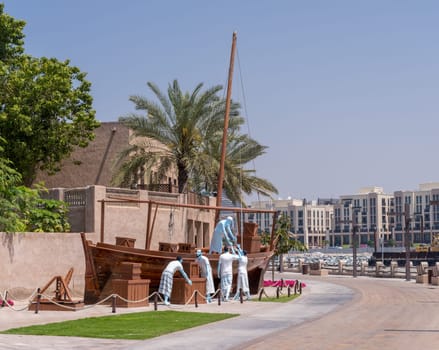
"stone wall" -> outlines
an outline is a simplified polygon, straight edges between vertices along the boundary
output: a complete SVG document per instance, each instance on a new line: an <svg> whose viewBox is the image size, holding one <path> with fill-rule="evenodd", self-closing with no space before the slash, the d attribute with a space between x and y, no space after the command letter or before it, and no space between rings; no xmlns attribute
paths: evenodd
<svg viewBox="0 0 439 350"><path fill-rule="evenodd" d="M19 298L24 298L30 296L37 288L41 288L49 282L51 278L58 275L65 276L70 268L73 267L74 271L70 286L72 291L75 296L82 296L84 289L84 275L85 265L83 249L81 239L79 233L0 233L1 244L0 247L0 264L1 268L0 289L1 292L8 291L12 297ZM96 240L96 234L88 234L87 239ZM48 290L54 291L54 288Z"/></svg>

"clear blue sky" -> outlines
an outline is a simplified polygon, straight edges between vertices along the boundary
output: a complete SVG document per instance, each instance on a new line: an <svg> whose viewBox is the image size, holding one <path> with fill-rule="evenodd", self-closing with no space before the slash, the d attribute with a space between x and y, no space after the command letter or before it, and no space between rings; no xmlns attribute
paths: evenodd
<svg viewBox="0 0 439 350"><path fill-rule="evenodd" d="M233 98L244 106L251 136L268 147L267 153L255 161L258 176L268 179L279 189L279 197L307 198L330 197L356 193L361 187L380 186L388 193L398 190L416 190L419 183L439 181L439 124L439 1L368 0L274 1L223 1L71 0L5 0L5 12L27 22L25 46L28 54L68 59L88 74L98 119L102 121L117 121L118 117L134 111L128 96L135 94L152 97L146 86L146 81L153 81L164 91L172 80L177 78L183 90L191 90L202 81L207 88L217 84L226 85L232 33L237 30L239 64L236 60Z"/></svg>

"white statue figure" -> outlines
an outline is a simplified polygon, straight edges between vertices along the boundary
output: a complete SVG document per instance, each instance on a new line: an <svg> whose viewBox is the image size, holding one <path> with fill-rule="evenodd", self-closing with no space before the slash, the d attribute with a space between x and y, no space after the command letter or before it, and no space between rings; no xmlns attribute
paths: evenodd
<svg viewBox="0 0 439 350"><path fill-rule="evenodd" d="M237 240L235 236L232 231L233 223L233 219L230 215L227 218L219 221L215 228L211 242L210 246L209 255L213 252L220 253L222 252L223 244L223 239L226 247L231 247L234 253L233 246Z"/></svg>
<svg viewBox="0 0 439 350"><path fill-rule="evenodd" d="M239 258L237 282L237 289L236 293L234 297L235 300L239 299L240 295L239 294L241 288L244 295L245 295L247 300L250 300L250 293L248 277L247 268L248 260L246 251L241 249L239 245L237 245Z"/></svg>
<svg viewBox="0 0 439 350"><path fill-rule="evenodd" d="M182 264L183 260L179 255L175 260L170 262L162 273L158 292L164 295L164 304L169 306L169 300L172 292L173 282L173 277L176 271L179 271L180 273L189 285L192 285L192 282L187 275L184 270Z"/></svg>
<svg viewBox="0 0 439 350"><path fill-rule="evenodd" d="M239 259L239 256L235 254L231 254L229 251L229 248L226 247L224 253L220 255L218 265L218 275L221 280L221 290L224 301L228 301L230 295L233 279L233 261Z"/></svg>
<svg viewBox="0 0 439 350"><path fill-rule="evenodd" d="M212 272L211 266L209 260L206 256L203 256L201 250L197 250L196 255L197 256L196 261L198 264L200 268L200 276L204 278L206 278L206 298L208 303L212 302L211 301L211 294L215 294L215 291Z"/></svg>

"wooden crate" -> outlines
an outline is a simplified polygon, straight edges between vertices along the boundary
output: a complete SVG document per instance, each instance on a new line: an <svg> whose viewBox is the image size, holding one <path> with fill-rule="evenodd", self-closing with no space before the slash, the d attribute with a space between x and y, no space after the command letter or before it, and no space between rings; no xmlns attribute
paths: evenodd
<svg viewBox="0 0 439 350"><path fill-rule="evenodd" d="M243 232L244 237L253 237L258 235L257 233L258 229L258 225L257 223L249 222L245 222L244 225L244 234Z"/></svg>
<svg viewBox="0 0 439 350"><path fill-rule="evenodd" d="M135 247L135 243L136 239L135 238L121 237L116 237L116 245L128 247L134 248Z"/></svg>
<svg viewBox="0 0 439 350"><path fill-rule="evenodd" d="M176 252L178 249L178 245L177 243L159 242L159 251L174 252Z"/></svg>
<svg viewBox="0 0 439 350"><path fill-rule="evenodd" d="M260 252L261 250L261 237L259 236L250 237L248 236L244 236L242 240L240 236L237 237L237 242L242 245L240 247L248 253L253 253Z"/></svg>
<svg viewBox="0 0 439 350"><path fill-rule="evenodd" d="M191 297L195 290L199 292L198 301L199 304L205 304L206 302L204 298L206 293L206 279L197 277L198 278L191 278L192 282L192 286L189 285L184 278L178 278L174 277L173 282L173 287L171 296L170 301L173 304L179 304L184 305ZM195 300L193 297L189 303L190 304L195 304Z"/></svg>
<svg viewBox="0 0 439 350"><path fill-rule="evenodd" d="M141 263L122 262L120 265L116 266L115 267L112 272L112 278L116 279L133 280L140 279L141 271Z"/></svg>
<svg viewBox="0 0 439 350"><path fill-rule="evenodd" d="M149 286L150 280L148 279L125 280L119 279L113 279L112 281L113 293L117 294L128 301L123 300L119 298L116 298L116 306L121 307L139 307L148 306L149 302L147 298L149 294ZM145 300L141 302L129 302L132 301L137 301L145 299Z"/></svg>
<svg viewBox="0 0 439 350"><path fill-rule="evenodd" d="M195 245L191 243L178 243L178 252L191 253L195 253Z"/></svg>
<svg viewBox="0 0 439 350"><path fill-rule="evenodd" d="M187 274L190 279L199 277L200 274L199 267L198 263L194 262L184 261L183 259L183 268L184 270Z"/></svg>

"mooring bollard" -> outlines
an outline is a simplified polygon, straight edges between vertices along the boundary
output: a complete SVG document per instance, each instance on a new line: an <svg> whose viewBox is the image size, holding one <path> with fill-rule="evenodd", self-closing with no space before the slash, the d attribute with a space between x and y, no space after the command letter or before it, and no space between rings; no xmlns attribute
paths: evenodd
<svg viewBox="0 0 439 350"><path fill-rule="evenodd" d="M194 294L195 302L195 307L198 308L198 299L197 301L198 294L198 290L195 290L195 296Z"/></svg>
<svg viewBox="0 0 439 350"><path fill-rule="evenodd" d="M38 314L40 305L41 296L40 292L40 288L38 288L37 291L37 300L35 310L35 314Z"/></svg>
<svg viewBox="0 0 439 350"><path fill-rule="evenodd" d="M154 295L154 311L157 311L158 307L157 308L158 301L158 297L156 292Z"/></svg>
<svg viewBox="0 0 439 350"><path fill-rule="evenodd" d="M112 313L116 313L116 297L113 293L112 298Z"/></svg>

